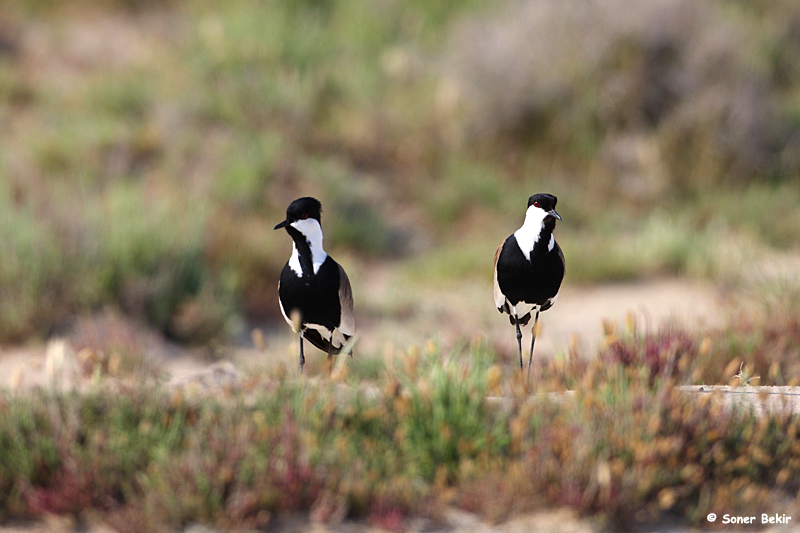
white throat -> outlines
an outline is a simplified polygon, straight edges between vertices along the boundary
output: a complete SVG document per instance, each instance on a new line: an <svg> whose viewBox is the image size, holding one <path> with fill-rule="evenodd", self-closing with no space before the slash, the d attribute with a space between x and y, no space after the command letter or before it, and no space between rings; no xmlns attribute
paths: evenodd
<svg viewBox="0 0 800 533"><path fill-rule="evenodd" d="M291 225L304 235L311 251L313 271L315 275L327 257L327 253L323 250L323 236L320 224L316 219L309 218L309 219L295 221ZM296 244L293 241L293 251L288 263L290 268L300 277L302 277L302 268L300 263L299 254Z"/></svg>
<svg viewBox="0 0 800 533"><path fill-rule="evenodd" d="M543 226L544 220L547 216L547 212L540 208L532 205L527 209L525 220L522 227L514 233L518 246L527 259L530 260L530 255L534 246L539 240ZM548 245L548 250L552 250L555 244L555 240L552 233Z"/></svg>

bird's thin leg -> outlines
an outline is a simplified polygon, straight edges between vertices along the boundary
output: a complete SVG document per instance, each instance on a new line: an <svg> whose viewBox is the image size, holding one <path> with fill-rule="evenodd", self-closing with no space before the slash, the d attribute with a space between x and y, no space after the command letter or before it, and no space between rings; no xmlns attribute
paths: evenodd
<svg viewBox="0 0 800 533"><path fill-rule="evenodd" d="M537 310L535 315L534 324L532 328L532 337L527 375L526 380L528 385L530 389L530 375L532 359L534 349L534 345L536 336L536 329L538 321L539 315L540 310Z"/></svg>
<svg viewBox="0 0 800 533"><path fill-rule="evenodd" d="M515 312L514 318L515 316L516 335L518 343L519 351L519 359L520 369L522 373L524 371L523 366L521 342L522 336L519 323L519 318Z"/></svg>
<svg viewBox="0 0 800 533"><path fill-rule="evenodd" d="M305 365L305 359L303 349L304 340L302 332L299 335L299 339L300 347L299 345L300 353L299 360L300 374L302 374L304 363Z"/></svg>
<svg viewBox="0 0 800 533"><path fill-rule="evenodd" d="M332 349L333 337L333 333L331 333L327 358L329 373L332 373L333 368L332 359Z"/></svg>

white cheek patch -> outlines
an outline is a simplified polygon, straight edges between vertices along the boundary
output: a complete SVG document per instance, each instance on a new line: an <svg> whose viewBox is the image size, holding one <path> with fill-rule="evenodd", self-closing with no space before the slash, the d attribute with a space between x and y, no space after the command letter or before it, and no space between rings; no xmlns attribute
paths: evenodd
<svg viewBox="0 0 800 533"><path fill-rule="evenodd" d="M292 221L291 225L308 237L309 235L313 235L318 233L321 234L321 228L319 224L316 219L310 218L305 219L300 219L293 222Z"/></svg>

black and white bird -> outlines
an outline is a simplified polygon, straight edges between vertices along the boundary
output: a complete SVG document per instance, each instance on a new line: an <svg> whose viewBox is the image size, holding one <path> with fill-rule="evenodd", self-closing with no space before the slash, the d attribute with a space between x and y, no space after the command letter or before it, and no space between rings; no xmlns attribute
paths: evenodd
<svg viewBox="0 0 800 533"><path fill-rule="evenodd" d="M556 221L562 219L555 210L557 198L549 194L536 194L529 198L525 219L521 228L500 243L494 255L494 300L499 313L508 313L512 325L515 325L519 351L520 369L523 371L521 326L526 326L534 313L528 372L529 378L536 333L536 327L540 312L548 310L556 302L565 271L565 262L563 254L553 235Z"/></svg>
<svg viewBox="0 0 800 533"><path fill-rule="evenodd" d="M354 333L353 299L350 282L343 268L324 251L321 224L321 203L312 197L304 197L291 202L286 211L286 219L275 226L275 231L284 227L293 240L292 254L282 271L279 283L279 297L281 312L294 331L299 333L300 349L300 370L301 374L305 362L303 346L304 339L328 354L329 361L333 354L337 354Z"/></svg>

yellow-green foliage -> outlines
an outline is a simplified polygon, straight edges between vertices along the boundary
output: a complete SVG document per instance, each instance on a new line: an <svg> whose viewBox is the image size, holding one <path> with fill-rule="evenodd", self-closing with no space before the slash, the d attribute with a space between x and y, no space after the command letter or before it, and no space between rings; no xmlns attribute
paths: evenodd
<svg viewBox="0 0 800 533"><path fill-rule="evenodd" d="M384 528L400 529L409 514L435 515L443 504L455 504L493 520L542 506L568 506L621 526L658 519L665 511L699 524L709 512L747 514L797 509L800 474L800 423L796 413L768 411L757 417L749 407L726 406L719 396L686 394L678 388L734 359L724 349L725 331L710 340L675 330L643 335L631 322L625 331L608 330L607 349L590 362L573 353L540 364L533 371L534 395L530 396L516 368L503 369L481 341L443 355L434 342L391 354L375 382L337 368L330 378L296 378L279 368L274 375L253 376L205 397L203 390L154 386L109 392L103 385L85 394L57 393L45 390L0 396L0 497L0 517L95 511L123 532L145 527L167 530L195 521L229 527L264 527L275 513L305 511L323 522L358 516ZM768 374L763 381L773 384L775 375ZM785 376L797 369L784 365Z"/></svg>
<svg viewBox="0 0 800 533"><path fill-rule="evenodd" d="M436 254L437 245L448 241L441 258L432 257L433 276L448 273L436 265L455 264L451 276L486 273L484 242L497 242L519 224L527 195L544 189L560 196L559 238L568 254L568 279L574 282L681 273L736 281L737 251L756 247L794 249L800 226L797 149L800 83L797 36L788 22L798 16L796 3L784 0L767 3L615 2L546 5L534 0L394 2L347 0L215 3L202 0L85 0L0 2L4 16L0 31L0 341L18 341L43 335L79 315L109 304L179 340L194 341L225 333L238 314L262 320L277 315L274 287L289 244L272 230L289 201L305 193L320 197L325 207L326 247L352 250L355 259Z"/></svg>

